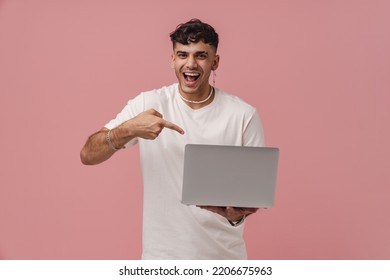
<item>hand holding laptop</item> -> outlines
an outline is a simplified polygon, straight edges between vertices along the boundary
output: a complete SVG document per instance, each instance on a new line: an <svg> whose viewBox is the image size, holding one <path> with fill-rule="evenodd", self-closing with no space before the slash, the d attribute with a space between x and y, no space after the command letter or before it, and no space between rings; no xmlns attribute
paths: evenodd
<svg viewBox="0 0 390 280"><path fill-rule="evenodd" d="M246 217L256 212L260 208L249 208L237 207L233 207L227 206L229 207L209 206L197 206L203 209L204 209L218 214L222 216L231 221L235 221L239 220L244 216Z"/></svg>

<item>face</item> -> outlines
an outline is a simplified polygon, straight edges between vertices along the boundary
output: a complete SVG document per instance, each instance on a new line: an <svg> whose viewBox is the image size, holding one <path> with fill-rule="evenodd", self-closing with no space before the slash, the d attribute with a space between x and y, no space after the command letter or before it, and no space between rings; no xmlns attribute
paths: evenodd
<svg viewBox="0 0 390 280"><path fill-rule="evenodd" d="M201 96L209 93L210 88L209 85L209 77L212 70L216 70L218 68L219 60L219 56L217 55L214 47L201 41L197 43L192 43L188 45L184 45L179 43L175 43L174 52L172 56L172 68L174 68L179 84L180 92L190 98L196 95Z"/></svg>

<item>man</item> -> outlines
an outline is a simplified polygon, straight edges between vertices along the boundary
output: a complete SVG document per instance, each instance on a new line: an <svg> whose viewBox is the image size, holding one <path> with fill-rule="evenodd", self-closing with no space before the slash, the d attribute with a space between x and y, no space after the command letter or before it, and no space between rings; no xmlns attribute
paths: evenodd
<svg viewBox="0 0 390 280"><path fill-rule="evenodd" d="M228 94L210 85L209 80L211 72L217 69L219 64L218 45L218 35L210 25L195 19L177 27L170 35L173 45L172 64L179 83L155 90L144 92L129 101L122 111L102 129L89 137L81 152L81 159L84 164L98 164L108 159L122 148L139 143L144 187L143 241L142 259L246 259L246 247L242 236L245 217L257 211L253 208L213 207L200 207L183 205L180 201L184 158L184 148L187 143L245 146L263 146L263 131L260 120L255 109L238 98Z"/></svg>

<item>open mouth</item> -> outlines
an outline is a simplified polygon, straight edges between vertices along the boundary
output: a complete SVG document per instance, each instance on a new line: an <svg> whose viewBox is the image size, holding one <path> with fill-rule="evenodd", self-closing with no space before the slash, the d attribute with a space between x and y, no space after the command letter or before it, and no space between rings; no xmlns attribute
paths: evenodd
<svg viewBox="0 0 390 280"><path fill-rule="evenodd" d="M188 82L195 82L200 76L200 74L199 73L185 72L183 73L184 79Z"/></svg>

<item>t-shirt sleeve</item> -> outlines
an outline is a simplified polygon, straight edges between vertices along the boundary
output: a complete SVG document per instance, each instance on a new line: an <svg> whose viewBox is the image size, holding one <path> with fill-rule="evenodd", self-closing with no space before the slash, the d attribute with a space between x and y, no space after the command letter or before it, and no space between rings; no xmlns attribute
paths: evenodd
<svg viewBox="0 0 390 280"><path fill-rule="evenodd" d="M264 146L264 135L262 123L256 110L254 110L245 127L243 135L243 146L248 146L259 147Z"/></svg>
<svg viewBox="0 0 390 280"><path fill-rule="evenodd" d="M144 101L143 94L140 94L133 99L129 101L119 114L118 112L116 117L107 123L104 127L108 129L112 129L133 118L139 114L144 111ZM125 145L126 148L136 144L138 143L138 138L134 138Z"/></svg>

